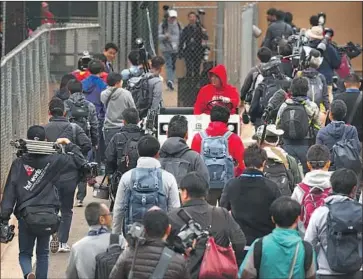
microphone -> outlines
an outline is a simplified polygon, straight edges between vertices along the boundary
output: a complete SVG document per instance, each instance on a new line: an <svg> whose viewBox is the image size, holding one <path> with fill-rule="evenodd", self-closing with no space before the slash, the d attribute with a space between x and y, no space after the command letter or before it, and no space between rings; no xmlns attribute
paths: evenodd
<svg viewBox="0 0 363 279"><path fill-rule="evenodd" d="M275 111L277 111L280 107L285 101L287 99L287 95L285 91L281 89L280 89L274 93L274 94L270 99L267 106L264 111L262 118L265 123L268 119L270 112Z"/></svg>

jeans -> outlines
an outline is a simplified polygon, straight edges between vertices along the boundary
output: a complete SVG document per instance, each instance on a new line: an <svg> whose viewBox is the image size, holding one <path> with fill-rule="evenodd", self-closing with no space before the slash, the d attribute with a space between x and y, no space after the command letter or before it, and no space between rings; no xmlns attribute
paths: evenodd
<svg viewBox="0 0 363 279"><path fill-rule="evenodd" d="M77 194L76 196L77 200L83 201L86 196L87 192L87 182L85 181L81 181L80 183L79 181Z"/></svg>
<svg viewBox="0 0 363 279"><path fill-rule="evenodd" d="M111 140L113 136L117 133L121 131L121 127L117 127L119 128L105 128L103 132L104 136L105 145L106 149Z"/></svg>
<svg viewBox="0 0 363 279"><path fill-rule="evenodd" d="M174 82L175 78L175 71L176 67L177 53L163 52L163 54L165 61L167 77L167 81L171 81Z"/></svg>
<svg viewBox="0 0 363 279"><path fill-rule="evenodd" d="M96 161L99 165L100 166L103 161L104 163L105 159L105 150L106 148L104 139L103 132L104 119L98 119L99 122L98 127L98 131L99 141L98 148L96 152Z"/></svg>
<svg viewBox="0 0 363 279"><path fill-rule="evenodd" d="M75 188L77 187L71 186L73 187L67 186L69 187L63 187L59 189L59 197L61 205L60 209L61 215L61 222L58 230L58 234L59 242L63 243L67 243L69 238L69 234L71 226L73 214L73 208L74 198Z"/></svg>
<svg viewBox="0 0 363 279"><path fill-rule="evenodd" d="M20 219L18 223L19 231L18 239L19 241L19 261L24 277L32 271L32 259L34 246L36 241L36 278L41 279L47 279L48 274L49 252L49 246L50 236L45 236L37 237L34 235L30 234L27 230L24 220Z"/></svg>
<svg viewBox="0 0 363 279"><path fill-rule="evenodd" d="M282 147L289 155L293 157L297 160L301 162L303 168L304 176L308 171L309 173L309 170L307 166L307 162L306 155L308 151L309 147L308 143L304 143L302 142L299 144L296 143L292 144L290 143L292 142L286 142L285 138Z"/></svg>

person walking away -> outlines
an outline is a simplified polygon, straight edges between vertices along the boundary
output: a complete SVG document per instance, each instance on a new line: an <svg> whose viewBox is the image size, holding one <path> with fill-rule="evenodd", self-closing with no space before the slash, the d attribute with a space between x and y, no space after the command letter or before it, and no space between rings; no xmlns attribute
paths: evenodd
<svg viewBox="0 0 363 279"><path fill-rule="evenodd" d="M227 83L227 74L225 66L220 64L210 70L208 73L210 84L206 85L199 90L196 101L194 105L194 115L206 114L210 114L212 107L219 104L227 106L230 110L230 114L236 114L236 111L239 106L240 97L236 88L233 86Z"/></svg>
<svg viewBox="0 0 363 279"><path fill-rule="evenodd" d="M186 142L188 138L188 121L185 116L179 115L175 115L170 121L168 125L167 135L167 139L162 146L160 150L160 162L163 169L173 174L176 179L179 187L182 178L187 174L193 171L197 172L201 175L209 182L209 172L202 158L199 153L189 148Z"/></svg>
<svg viewBox="0 0 363 279"><path fill-rule="evenodd" d="M106 159L106 172L108 175L112 175L111 184L111 194L113 198L116 197L117 190L121 176L128 171L136 167L139 156L137 149L137 143L144 134L144 132L138 125L140 120L136 108L127 108L122 112L123 120L123 125L119 133L115 134L108 145L105 153ZM110 209L113 210L114 202L112 199Z"/></svg>
<svg viewBox="0 0 363 279"><path fill-rule="evenodd" d="M242 255L246 240L243 232L231 215L224 208L217 208L207 203L206 199L208 192L208 183L203 176L194 171L187 174L180 182L180 193L182 204L181 209L175 209L168 214L172 229L168 242L173 246L178 247L178 243L177 236L181 229L185 224L178 214L180 210L184 210L191 216L193 220L204 228L210 227L212 235L215 235L215 241L217 245L227 248L231 242L235 254L238 266L242 261ZM206 239L197 240L196 246L189 256L188 265L192 278L198 278L205 250ZM213 214L213 221L210 220Z"/></svg>
<svg viewBox="0 0 363 279"><path fill-rule="evenodd" d="M1 202L0 221L3 225L7 225L11 215L13 212L18 220L18 225L19 263L25 279L48 278L49 250L49 245L50 235L56 233L60 222L60 218L58 214L60 203L57 191L65 186L61 176L79 178L81 168L86 162L80 151L79 147L73 144L67 139L59 138L56 143L64 146L66 154L59 154L59 153L47 155L35 154L25 154L15 159L12 164L7 178ZM35 125L29 128L27 132L27 140L46 141L46 135L44 127ZM35 244L36 246L36 273L32 273L32 258Z"/></svg>
<svg viewBox="0 0 363 279"><path fill-rule="evenodd" d="M70 96L70 94L68 88L68 82L72 80L76 80L76 77L72 74L65 74L61 79L60 83L60 87L59 89L55 91L55 93L54 97L56 97L62 100L63 101L67 100Z"/></svg>
<svg viewBox="0 0 363 279"><path fill-rule="evenodd" d="M142 66L143 61L141 61L140 54L140 50L131 50L131 51L128 55L128 60L130 67L121 71L122 81L123 81L122 86L124 89L127 85L127 83L130 78L135 77L139 77L143 72L143 64Z"/></svg>
<svg viewBox="0 0 363 279"><path fill-rule="evenodd" d="M296 185L302 181L303 177L303 172L302 168L301 163L291 156L286 153L279 145L280 141L280 137L283 135L284 131L276 128L275 124L270 124L266 126L265 138L262 139L265 126L263 125L258 128L256 133L252 138L258 141L260 145L266 152L268 158L263 171L265 176L269 179L273 181L278 185L280 190L282 194L290 196Z"/></svg>
<svg viewBox="0 0 363 279"><path fill-rule="evenodd" d="M274 226L270 218L269 209L272 202L282 195L276 183L264 177L263 170L267 160L267 154L265 150L261 148L255 143L245 150L244 159L246 165L246 169L241 176L230 180L226 185L223 190L220 202L220 206L226 208L232 215L243 231L247 241L245 250L249 250L249 247L257 238L262 237L272 232Z"/></svg>
<svg viewBox="0 0 363 279"><path fill-rule="evenodd" d="M159 155L160 145L157 139L149 135L141 137L137 145L138 152L140 157L137 162L137 167L129 171L122 175L118 188L115 201L114 212L113 227L112 232L120 234L122 232L127 233L130 226L135 222L140 222L144 217L145 212L153 206L157 206L166 211L171 211L172 209L180 207L180 203L177 183L174 176L161 168L160 162L158 161Z"/></svg>
<svg viewBox="0 0 363 279"><path fill-rule="evenodd" d="M199 77L200 73L200 66L202 62L204 54L205 47L208 40L208 36L206 30L202 25L198 18L197 14L192 10L188 15L189 24L182 30L180 39L179 50L179 56L184 57L186 68L186 77Z"/></svg>
<svg viewBox="0 0 363 279"><path fill-rule="evenodd" d="M111 43L107 43L104 48L103 54L106 56L107 60L105 67L105 70L107 73L114 72L114 69L112 64L115 59L118 52L118 48L115 44L110 42Z"/></svg>
<svg viewBox="0 0 363 279"><path fill-rule="evenodd" d="M309 89L307 78L297 77L292 81L291 90L292 95L291 99L287 99L281 106L277 114L276 125L278 129L284 130L283 141L283 149L290 155L302 163L304 173L308 172L306 161L306 156L309 146L315 143L316 135L316 131L320 129L321 125L319 117L319 107L306 96Z"/></svg>
<svg viewBox="0 0 363 279"><path fill-rule="evenodd" d="M346 169L339 169L333 173L330 180L332 186L333 194L325 199L325 205L316 209L312 215L305 236L304 240L310 242L317 252L317 263L318 267L317 274L321 279L355 279L362 278L362 240L361 238L363 225L362 216L363 208L361 204L354 200L358 186L357 177L353 171Z"/></svg>
<svg viewBox="0 0 363 279"><path fill-rule="evenodd" d="M168 10L168 18L163 20L163 22L159 24L158 30L159 46L166 63L167 81L167 87L173 91L174 89L175 76L176 62L178 54L180 38L182 32L182 28L177 18L178 15L176 10Z"/></svg>
<svg viewBox="0 0 363 279"><path fill-rule="evenodd" d="M107 82L108 73L106 72L107 58L104 54L100 53L101 54L95 54L93 57L94 60L98 60L102 63L103 67L103 71L101 72L100 77L106 84Z"/></svg>
<svg viewBox="0 0 363 279"><path fill-rule="evenodd" d="M106 110L105 116L104 129L104 136L106 148L114 135L120 131L123 124L123 120L122 116L123 112L126 108L135 108L135 104L130 92L122 88L122 76L118 73L113 73L108 74L107 82L108 86L107 89L101 92L101 101L104 105Z"/></svg>
<svg viewBox="0 0 363 279"><path fill-rule="evenodd" d="M151 210L146 212L142 222L145 234L145 242L139 245L136 251L134 246L129 247L122 253L112 271L109 278L112 279L127 279L131 271L134 276L133 278L143 279L154 278L175 279L191 279L186 260L182 255L174 252L167 247L166 242L171 230L171 226L169 222L167 214L161 210ZM156 276L154 272L159 263L162 258L164 253L167 253L169 257L168 263L162 270L163 276Z"/></svg>
<svg viewBox="0 0 363 279"><path fill-rule="evenodd" d="M293 34L293 31L290 25L284 22L284 12L279 10L275 12L276 20L276 21L271 24L268 28L266 32L266 36L265 38L262 46L269 48L273 53L274 55L279 54L278 46L280 42L282 39L286 39Z"/></svg>
<svg viewBox="0 0 363 279"><path fill-rule="evenodd" d="M112 217L109 209L104 203L92 202L85 207L85 218L89 227L87 235L75 243L72 247L66 271L66 279L96 278L96 256L107 251L110 244L110 240L114 237L117 241L113 244L119 244L122 250L126 245L126 241L122 235L111 235Z"/></svg>
<svg viewBox="0 0 363 279"><path fill-rule="evenodd" d="M301 278L312 279L316 278L315 255L311 244L302 240L299 235L296 229L299 221L300 209L300 205L289 197L280 197L272 203L270 209L272 222L275 224L275 228L271 233L264 237L256 240L252 245L239 270L238 278L245 279L264 278L268 279L283 278Z"/></svg>
<svg viewBox="0 0 363 279"><path fill-rule="evenodd" d="M209 172L210 180L210 188L208 196L208 202L214 206L220 198L222 190L226 182L230 179L241 175L245 168L244 159L244 146L240 137L236 134L230 132L227 126L229 120L230 114L227 108L220 106L213 106L210 117L211 121L205 131L195 134L190 148L201 154Z"/></svg>
<svg viewBox="0 0 363 279"><path fill-rule="evenodd" d="M300 204L302 209L301 211L300 220L298 228L300 233L304 235L312 214L315 210L315 209L324 204L324 200L332 191L330 181L330 179L332 172L329 172L330 160L330 153L328 148L323 145L317 144L310 147L307 154L307 163L309 171L305 176L302 182L298 184L295 188L291 198L295 200Z"/></svg>

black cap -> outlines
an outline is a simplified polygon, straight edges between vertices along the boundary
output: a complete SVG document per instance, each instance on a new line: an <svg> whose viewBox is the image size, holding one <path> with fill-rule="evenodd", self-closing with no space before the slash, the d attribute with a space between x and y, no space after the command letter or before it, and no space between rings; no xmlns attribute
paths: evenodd
<svg viewBox="0 0 363 279"><path fill-rule="evenodd" d="M45 141L46 137L45 136L45 130L43 126L35 125L29 128L27 132L27 139L32 140Z"/></svg>

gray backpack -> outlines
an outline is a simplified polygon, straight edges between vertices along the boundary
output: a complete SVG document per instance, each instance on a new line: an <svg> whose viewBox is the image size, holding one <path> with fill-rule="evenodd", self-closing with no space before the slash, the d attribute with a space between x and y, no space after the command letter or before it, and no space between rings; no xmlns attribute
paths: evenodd
<svg viewBox="0 0 363 279"><path fill-rule="evenodd" d="M307 95L312 102L315 102L320 108L320 104L323 103L323 91L324 85L319 75L315 75L314 77L306 77L308 81L309 85L309 88L308 95Z"/></svg>
<svg viewBox="0 0 363 279"><path fill-rule="evenodd" d="M362 263L361 244L362 246L362 232L363 224L362 215L363 205L357 202L347 199L341 202L327 203L326 205L329 209L327 220L327 251L324 250L330 269L336 272L346 274L354 273L360 270Z"/></svg>
<svg viewBox="0 0 363 279"><path fill-rule="evenodd" d="M180 182L185 175L189 172L191 167L191 163L187 161L182 158L185 153L189 151L190 151L190 149L186 149L179 157L171 157L169 156L164 158L160 158L159 160L161 164L161 168L170 173L173 174L176 179L179 188Z"/></svg>
<svg viewBox="0 0 363 279"><path fill-rule="evenodd" d="M230 156L228 148L228 140L232 133L233 132L227 131L223 136L209 137L204 130L203 132L200 133L202 139L202 143L201 154L204 161L209 172L210 178L210 189L223 189L225 184L234 177L234 162L232 157Z"/></svg>

